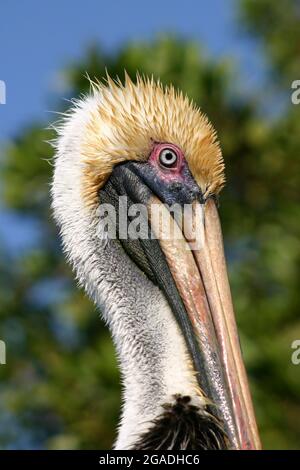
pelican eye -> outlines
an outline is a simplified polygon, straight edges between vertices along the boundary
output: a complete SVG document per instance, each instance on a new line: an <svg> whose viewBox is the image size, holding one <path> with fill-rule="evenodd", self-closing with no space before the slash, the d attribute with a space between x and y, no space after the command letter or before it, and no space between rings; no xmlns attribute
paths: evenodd
<svg viewBox="0 0 300 470"><path fill-rule="evenodd" d="M161 151L159 155L159 161L162 166L169 168L171 168L175 166L178 158L176 153L174 150L167 148Z"/></svg>

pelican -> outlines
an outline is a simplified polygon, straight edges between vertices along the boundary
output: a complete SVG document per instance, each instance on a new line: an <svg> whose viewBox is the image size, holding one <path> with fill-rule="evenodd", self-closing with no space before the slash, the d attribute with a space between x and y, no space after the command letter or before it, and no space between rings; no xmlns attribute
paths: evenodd
<svg viewBox="0 0 300 470"><path fill-rule="evenodd" d="M139 77L133 82L126 73L124 82L108 79L93 83L89 94L75 101L57 128L52 196L54 217L60 229L64 250L80 284L97 305L111 332L118 358L123 386L122 409L115 449L162 450L257 449L261 447L246 374L242 358L228 280L217 206L218 195L225 183L223 158L214 128L205 115L185 96L171 86L166 87L152 78ZM119 202L126 197L125 222L132 222L137 204L150 231L138 237L125 234L121 222L124 218ZM114 208L116 217L110 216L117 237L109 236L106 218L101 210L102 206ZM170 209L173 204L191 209L182 213L181 223ZM159 208L161 217L153 217L153 207Z"/></svg>

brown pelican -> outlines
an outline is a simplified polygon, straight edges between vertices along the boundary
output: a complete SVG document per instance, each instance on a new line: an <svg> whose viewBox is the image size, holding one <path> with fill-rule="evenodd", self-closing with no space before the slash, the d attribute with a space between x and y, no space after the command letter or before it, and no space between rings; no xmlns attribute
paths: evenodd
<svg viewBox="0 0 300 470"><path fill-rule="evenodd" d="M123 381L123 407L115 449L260 449L260 442L246 375L241 354L228 281L216 201L224 182L224 164L215 131L206 117L183 94L150 79L138 77L134 84L126 74L124 84L107 79L105 83L92 83L91 94L76 101L57 130L55 168L52 189L54 216L60 228L65 252L86 292L94 299L110 329L117 352ZM127 202L125 221L134 221L133 213L137 204L149 230L137 237L122 233L120 200L125 197ZM116 215L112 220L117 236L111 238L101 207L114 207ZM173 204L191 209L183 212L183 225L170 209ZM153 217L152 207L160 208L161 218ZM168 236L167 226L172 227L172 236Z"/></svg>

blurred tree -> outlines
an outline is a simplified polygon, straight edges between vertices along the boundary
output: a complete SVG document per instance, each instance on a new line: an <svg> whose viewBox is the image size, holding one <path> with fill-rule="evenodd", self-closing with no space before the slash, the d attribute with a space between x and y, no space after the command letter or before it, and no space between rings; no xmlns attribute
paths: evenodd
<svg viewBox="0 0 300 470"><path fill-rule="evenodd" d="M92 47L81 62L66 68L64 76L68 86L68 98L88 91L89 85L84 75L103 77L106 66L112 76L123 76L124 67L134 77L137 71L159 77L163 83L171 82L182 89L202 107L218 129L227 167L228 184L221 196L220 208L233 292L244 351L264 446L268 448L298 448L300 440L300 387L299 370L291 362L291 342L300 336L298 283L300 277L299 206L299 108L290 106L275 121L260 115L256 98L241 100L232 90L233 73L230 64L206 59L195 43L163 37L149 44L130 44L114 56L107 56L96 46ZM49 192L52 150L46 142L54 135L38 124L27 129L2 153L1 182L7 207L38 221L42 235L33 248L14 258L3 249L0 266L0 306L1 338L7 340L9 361L5 367L0 367L0 447L83 448L108 448L112 444L120 405L118 372L110 339L94 308L75 284L61 253L56 230L51 219ZM250 28L257 20L259 35L277 51L277 35L270 32L288 29L295 16L284 14L286 6L272 3L269 9L276 17L268 35L263 25L266 10L257 4L271 4L265 0L258 2L242 1L244 20ZM280 52L280 63L273 52L268 56L278 74L294 62L293 43Z"/></svg>
<svg viewBox="0 0 300 470"><path fill-rule="evenodd" d="M239 9L242 22L250 34L255 36L260 40L262 45L265 50L267 59L271 67L272 80L279 79L285 86L289 87L291 82L299 77L300 63L299 45L300 41L300 30L299 26L300 20L300 4L299 0L285 0L285 2L275 2L271 0L242 0L242 8ZM278 75L274 77L274 72Z"/></svg>

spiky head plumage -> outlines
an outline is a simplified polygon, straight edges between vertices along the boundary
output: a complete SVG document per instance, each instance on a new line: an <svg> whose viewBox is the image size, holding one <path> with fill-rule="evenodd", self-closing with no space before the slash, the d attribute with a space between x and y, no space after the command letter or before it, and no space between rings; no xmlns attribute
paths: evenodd
<svg viewBox="0 0 300 470"><path fill-rule="evenodd" d="M218 194L225 182L224 171L224 163L215 130L207 118L196 105L180 92L175 90L173 86L164 87L160 82L153 79L138 76L135 84L126 73L124 85L120 80L115 82L108 76L106 82L90 82L93 96L97 103L90 111L89 117L81 144L81 151L83 167L83 195L88 204L96 204L98 190L108 179L115 165L127 160L146 161L155 142L163 142L176 144L183 150L191 172L202 191L204 195Z"/></svg>

